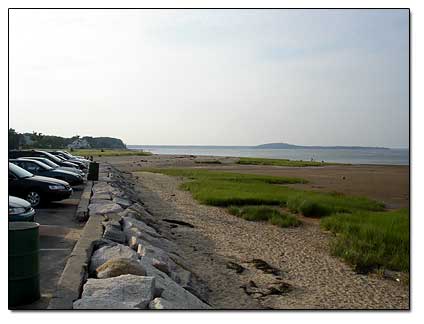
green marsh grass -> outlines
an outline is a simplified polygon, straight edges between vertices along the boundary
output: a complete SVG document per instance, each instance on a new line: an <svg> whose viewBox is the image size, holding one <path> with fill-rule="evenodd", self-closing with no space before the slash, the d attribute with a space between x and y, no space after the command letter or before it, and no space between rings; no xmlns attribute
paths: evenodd
<svg viewBox="0 0 424 324"><path fill-rule="evenodd" d="M288 207L292 212L299 213L303 212L308 216L320 217L336 212L351 212L355 210L369 210L378 211L384 209L384 205L368 198L301 190L288 187L284 184L307 183L305 179L248 174L242 174L227 172L192 169L167 169L146 169L142 171L161 173L173 176L181 176L190 179L181 185L182 189L190 191L195 199L204 204L224 207L250 205L274 205Z"/></svg>
<svg viewBox="0 0 424 324"><path fill-rule="evenodd" d="M228 210L230 214L237 216L249 221L267 221L272 224L281 227L290 227L299 226L301 223L296 216L285 213L283 213L276 209L268 206L247 206L243 207L235 206L229 206Z"/></svg>
<svg viewBox="0 0 424 324"><path fill-rule="evenodd" d="M358 211L351 214L335 214L321 219L321 226L326 229L336 234L331 243L331 250L333 254L344 259L349 263L355 266L360 271L365 272L380 268L385 268L400 271L409 271L409 212L406 208L401 210L382 212Z"/></svg>

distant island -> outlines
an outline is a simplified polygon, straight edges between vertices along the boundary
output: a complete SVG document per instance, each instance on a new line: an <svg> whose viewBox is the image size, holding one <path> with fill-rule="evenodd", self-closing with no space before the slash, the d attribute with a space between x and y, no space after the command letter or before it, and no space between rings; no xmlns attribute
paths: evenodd
<svg viewBox="0 0 424 324"><path fill-rule="evenodd" d="M376 150L389 150L389 148L381 147L374 147L352 146L302 146L285 143L269 143L267 144L263 144L251 147L253 148L262 149L346 149L353 150L357 149Z"/></svg>

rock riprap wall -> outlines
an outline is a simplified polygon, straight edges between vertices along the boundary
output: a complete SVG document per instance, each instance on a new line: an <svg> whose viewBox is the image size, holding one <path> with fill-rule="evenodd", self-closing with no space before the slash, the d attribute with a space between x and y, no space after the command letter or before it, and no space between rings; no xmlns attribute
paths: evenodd
<svg viewBox="0 0 424 324"><path fill-rule="evenodd" d="M209 309L210 307L206 302L205 287L197 284L199 279L184 266L184 261L178 255L178 248L174 242L162 236L154 227L156 220L143 206L132 186L121 176L119 172L108 165L100 165L100 180L93 185L92 194L88 208L90 217L94 215L101 216L104 231L102 239L95 241L88 269L88 278L83 287L81 298L73 303L73 309Z"/></svg>

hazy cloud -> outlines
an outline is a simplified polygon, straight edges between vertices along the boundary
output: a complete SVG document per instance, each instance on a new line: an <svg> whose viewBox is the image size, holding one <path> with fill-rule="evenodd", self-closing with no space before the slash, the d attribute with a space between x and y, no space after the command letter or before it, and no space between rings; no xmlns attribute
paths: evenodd
<svg viewBox="0 0 424 324"><path fill-rule="evenodd" d="M408 86L409 78L408 10L12 10L10 14L10 126L20 131L33 131L68 136L76 135L117 136L129 144L196 144L245 145L282 141L299 144L334 145L368 145L402 147L408 146Z"/></svg>

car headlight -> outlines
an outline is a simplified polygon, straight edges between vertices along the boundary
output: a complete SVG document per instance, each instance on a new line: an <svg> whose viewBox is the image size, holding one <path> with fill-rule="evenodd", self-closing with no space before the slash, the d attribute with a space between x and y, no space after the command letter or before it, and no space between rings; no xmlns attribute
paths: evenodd
<svg viewBox="0 0 424 324"><path fill-rule="evenodd" d="M61 190L65 189L65 186L61 185L49 185L49 189L54 190Z"/></svg>
<svg viewBox="0 0 424 324"><path fill-rule="evenodd" d="M25 212L25 208L21 207L9 207L9 215L15 215L20 214Z"/></svg>

